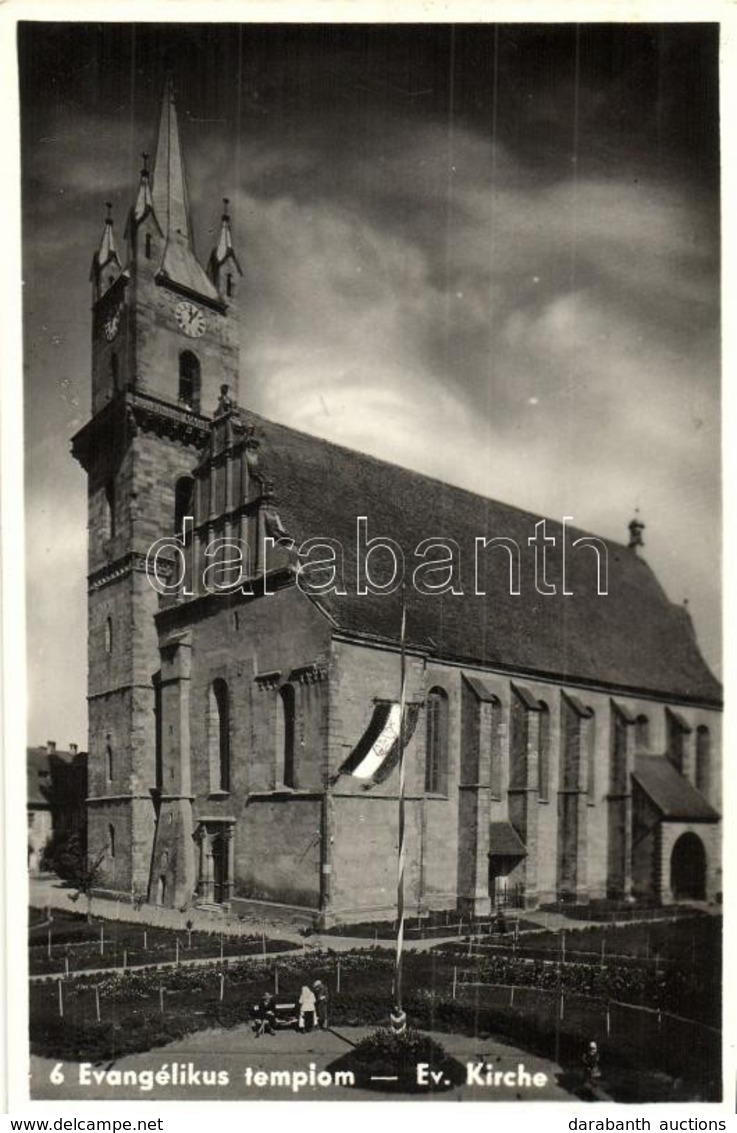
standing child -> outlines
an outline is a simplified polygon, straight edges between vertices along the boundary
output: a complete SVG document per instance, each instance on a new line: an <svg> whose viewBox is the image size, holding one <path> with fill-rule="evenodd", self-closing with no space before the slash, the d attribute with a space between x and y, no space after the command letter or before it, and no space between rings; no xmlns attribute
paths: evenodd
<svg viewBox="0 0 737 1133"><path fill-rule="evenodd" d="M311 988L307 985L303 985L301 989L299 1000L299 1012L298 1031L310 1033L314 1027L316 1004L316 998Z"/></svg>

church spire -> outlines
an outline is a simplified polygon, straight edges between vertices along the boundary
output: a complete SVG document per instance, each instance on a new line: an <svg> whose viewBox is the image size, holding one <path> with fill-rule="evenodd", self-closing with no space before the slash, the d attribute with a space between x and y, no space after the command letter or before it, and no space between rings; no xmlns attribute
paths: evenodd
<svg viewBox="0 0 737 1133"><path fill-rule="evenodd" d="M157 274L160 279L168 282L187 292L215 302L220 301L216 290L196 257L192 239L186 183L176 107L174 99L172 81L168 78L162 101L152 187L146 167L143 173L138 198L146 215L147 194L150 190L150 210L164 238L164 252ZM135 214L139 220L137 204Z"/></svg>
<svg viewBox="0 0 737 1133"><path fill-rule="evenodd" d="M162 104L154 170L153 206L158 222L166 236L175 233L189 240L190 234L189 213L177 115L171 78L167 82Z"/></svg>

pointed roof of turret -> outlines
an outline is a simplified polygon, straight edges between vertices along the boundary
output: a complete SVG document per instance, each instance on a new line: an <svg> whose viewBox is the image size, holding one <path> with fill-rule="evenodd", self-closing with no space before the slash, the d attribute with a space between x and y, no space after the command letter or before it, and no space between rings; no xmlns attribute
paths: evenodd
<svg viewBox="0 0 737 1133"><path fill-rule="evenodd" d="M231 260L241 277L243 273L234 249L229 211L229 198L223 198L224 209L221 218L221 226L216 246L211 253L208 265L208 274L217 283L219 270L226 261Z"/></svg>
<svg viewBox="0 0 737 1133"><path fill-rule="evenodd" d="M95 263L97 267L101 269L106 266L111 262L115 262L119 268L121 264L118 256L113 229L112 206L111 202L106 202L107 215L106 215L104 227L99 247L95 255Z"/></svg>
<svg viewBox="0 0 737 1133"><path fill-rule="evenodd" d="M153 201L151 187L150 173L148 167L148 162L149 154L144 152L142 155L143 161L143 166L141 170L139 187L137 196L133 211L133 217L136 223L138 223L153 210Z"/></svg>
<svg viewBox="0 0 737 1133"><path fill-rule="evenodd" d="M103 270L112 264L121 272L122 266L119 258L115 241L112 213L112 206L111 202L106 202L107 213L99 246L93 256L90 278L94 281L99 278Z"/></svg>
<svg viewBox="0 0 737 1133"><path fill-rule="evenodd" d="M217 245L213 253L213 259L219 265L223 263L227 258L232 258L239 270L241 270L233 246L232 232L230 224L229 205L229 198L223 198L224 209L221 219L221 227Z"/></svg>
<svg viewBox="0 0 737 1133"><path fill-rule="evenodd" d="M152 212L165 238L165 249L159 272L174 283L208 299L219 301L219 295L195 256L191 232L188 199L177 116L172 84L169 79L163 97L152 186L150 198ZM146 214L146 195L149 178L143 178L139 196Z"/></svg>

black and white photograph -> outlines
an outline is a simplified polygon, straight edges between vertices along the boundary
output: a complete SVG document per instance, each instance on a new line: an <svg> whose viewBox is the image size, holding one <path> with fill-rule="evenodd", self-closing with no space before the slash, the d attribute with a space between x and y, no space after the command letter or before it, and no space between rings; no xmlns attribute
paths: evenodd
<svg viewBox="0 0 737 1133"><path fill-rule="evenodd" d="M27 729L25 759L27 842L20 939L27 933L29 1100L55 1102L401 1101L553 1103L619 1103L630 1120L647 1103L730 1103L735 1079L723 1081L723 918L720 42L720 22L332 21L310 18L234 23L179 20L172 5L164 23L38 17L17 22L20 158Z"/></svg>

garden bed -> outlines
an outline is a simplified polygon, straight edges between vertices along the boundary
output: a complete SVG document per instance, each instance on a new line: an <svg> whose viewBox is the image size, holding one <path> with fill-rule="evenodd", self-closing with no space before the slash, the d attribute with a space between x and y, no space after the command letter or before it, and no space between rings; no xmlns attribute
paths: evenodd
<svg viewBox="0 0 737 1133"><path fill-rule="evenodd" d="M269 938L262 934L234 935L153 927L125 921L89 920L82 914L53 911L51 923L37 924L32 922L29 927L29 974L36 975L66 972L68 966L70 974L91 969L115 968L167 963L188 960L211 960L298 949L299 945L286 941Z"/></svg>
<svg viewBox="0 0 737 1133"><path fill-rule="evenodd" d="M539 930L539 924L519 917L512 912L505 916L506 928L504 932L496 931L496 918L460 918L457 912L436 911L421 917L406 918L403 937L408 940L440 938L464 934L495 935L502 939L511 936L517 927L520 931ZM396 937L397 925L395 920L391 920L358 922L336 925L324 931L323 935L375 940L391 940Z"/></svg>

